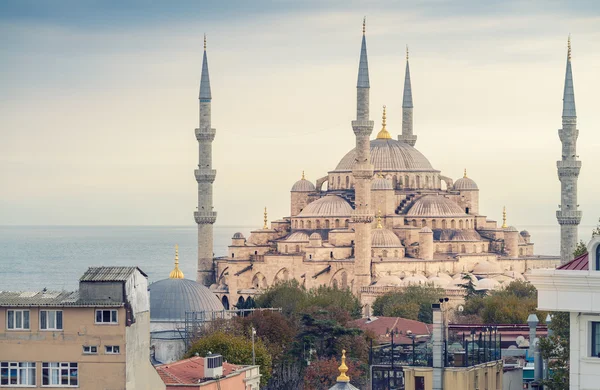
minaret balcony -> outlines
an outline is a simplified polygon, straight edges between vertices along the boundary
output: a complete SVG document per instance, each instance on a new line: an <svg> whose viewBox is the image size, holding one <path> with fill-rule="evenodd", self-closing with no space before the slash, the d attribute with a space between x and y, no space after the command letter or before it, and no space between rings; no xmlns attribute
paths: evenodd
<svg viewBox="0 0 600 390"><path fill-rule="evenodd" d="M216 175L216 170L210 169L197 169L194 171L197 182L200 183L202 182L207 183L205 182L213 183L215 179Z"/></svg>
<svg viewBox="0 0 600 390"><path fill-rule="evenodd" d="M197 224L214 224L216 220L217 214L216 212L208 211L197 211L195 212L194 213L194 217Z"/></svg>
<svg viewBox="0 0 600 390"><path fill-rule="evenodd" d="M558 221L560 225L579 225L582 217L582 211L572 210L567 211L565 210L556 210L556 216Z"/></svg>
<svg viewBox="0 0 600 390"><path fill-rule="evenodd" d="M374 172L373 167L374 166L369 163L365 164L357 164L355 165L353 170L352 171L352 175L353 175L355 179L366 179L371 180L373 177Z"/></svg>
<svg viewBox="0 0 600 390"><path fill-rule="evenodd" d="M354 120L353 122L352 120L352 125L353 131L356 136L370 136L373 130L374 125L374 121L366 120Z"/></svg>
<svg viewBox="0 0 600 390"><path fill-rule="evenodd" d="M572 160L562 160L557 162L558 173L559 177L563 177L578 176L582 165L582 161Z"/></svg>
<svg viewBox="0 0 600 390"><path fill-rule="evenodd" d="M212 128L196 128L195 130L195 134L198 141L207 141L211 142L215 139L216 129Z"/></svg>
<svg viewBox="0 0 600 390"><path fill-rule="evenodd" d="M373 221L374 217L372 214L362 213L354 213L352 216L352 222L357 223L370 223Z"/></svg>

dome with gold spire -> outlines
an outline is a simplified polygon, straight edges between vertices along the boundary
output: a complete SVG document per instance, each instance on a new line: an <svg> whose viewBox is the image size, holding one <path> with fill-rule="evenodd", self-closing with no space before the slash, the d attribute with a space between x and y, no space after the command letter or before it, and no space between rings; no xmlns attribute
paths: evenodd
<svg viewBox="0 0 600 390"><path fill-rule="evenodd" d="M303 170L301 179L294 183L294 184L291 189L291 192L311 192L316 190L315 185L310 181L305 178L305 175Z"/></svg>

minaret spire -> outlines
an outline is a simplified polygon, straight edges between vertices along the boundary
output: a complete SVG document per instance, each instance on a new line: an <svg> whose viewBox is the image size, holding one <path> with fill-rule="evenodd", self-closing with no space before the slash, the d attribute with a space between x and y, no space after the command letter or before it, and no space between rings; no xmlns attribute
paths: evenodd
<svg viewBox="0 0 600 390"><path fill-rule="evenodd" d="M355 208L352 216L355 232L355 274L354 293L358 295L361 288L370 285L371 281L371 224L373 220L373 211L371 207L371 181L373 177L373 167L370 154L370 136L373 130L374 122L369 119L369 95L370 89L366 42L366 19L363 19L363 29L357 86L357 109L356 120L352 121L352 126L356 142L356 158L352 169L355 185Z"/></svg>
<svg viewBox="0 0 600 390"><path fill-rule="evenodd" d="M195 220L198 225L198 253L197 282L209 286L214 283L213 260L213 225L216 220L217 213L213 209L213 185L216 175L216 170L212 169L212 145L216 132L211 126L211 103L212 99L209 76L206 46L206 34L205 36L199 96L199 126L195 131L196 138L199 144L199 163L195 173L196 180L198 184L198 205L197 210L194 214Z"/></svg>
<svg viewBox="0 0 600 390"><path fill-rule="evenodd" d="M398 138L399 141L407 143L412 146L416 145L417 136L413 134L413 107L412 92L410 74L408 44L406 47L406 61L405 76L402 109L402 134Z"/></svg>
<svg viewBox="0 0 600 390"><path fill-rule="evenodd" d="M571 59L571 41L569 34L568 42L567 59L563 97L562 128L558 131L562 146L562 159L557 162L558 175L561 183L561 202L560 209L556 213L558 222L561 227L561 263L564 264L572 259L578 240L578 226L581 220L582 212L578 210L577 197L577 181L581 167L581 161L577 161L576 143L578 136L576 108L575 103Z"/></svg>

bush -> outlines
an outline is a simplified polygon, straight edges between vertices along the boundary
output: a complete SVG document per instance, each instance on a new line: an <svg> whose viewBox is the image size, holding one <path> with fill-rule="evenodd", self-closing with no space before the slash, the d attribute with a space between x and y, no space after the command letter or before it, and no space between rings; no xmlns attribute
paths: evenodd
<svg viewBox="0 0 600 390"><path fill-rule="evenodd" d="M379 316L400 317L419 321L427 323L432 323L432 313L431 304L439 302L439 298L444 297L445 293L444 289L438 288L431 286L411 285L403 289L390 292L378 297L373 304L373 314Z"/></svg>

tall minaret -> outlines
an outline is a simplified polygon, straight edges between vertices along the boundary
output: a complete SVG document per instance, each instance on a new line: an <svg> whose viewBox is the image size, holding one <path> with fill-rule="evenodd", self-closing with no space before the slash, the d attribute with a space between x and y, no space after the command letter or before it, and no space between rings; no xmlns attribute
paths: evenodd
<svg viewBox="0 0 600 390"><path fill-rule="evenodd" d="M573 253L576 247L578 239L578 226L581 220L582 212L578 211L577 196L577 181L582 162L577 160L576 143L579 131L576 127L576 111L571 64L571 43L569 38L563 101L562 128L558 131L562 146L562 159L557 162L558 174L561 185L561 202L560 209L556 213L558 222L561 227L561 263L563 264L573 259Z"/></svg>
<svg viewBox="0 0 600 390"><path fill-rule="evenodd" d="M406 143L412 146L416 145L417 136L413 134L413 108L412 93L410 75L408 45L406 51L406 62L405 77L402 108L402 134L398 136L398 140Z"/></svg>
<svg viewBox="0 0 600 390"><path fill-rule="evenodd" d="M216 170L212 169L212 142L215 136L216 130L211 127L211 102L212 98L210 84L206 48L206 35L204 41L204 49L199 97L199 128L194 130L199 144L199 163L195 173L196 180L198 184L198 209L194 214L195 220L198 225L198 253L197 282L209 287L214 282L213 259L213 225L216 220L216 213L213 209L213 184L216 174Z"/></svg>
<svg viewBox="0 0 600 390"><path fill-rule="evenodd" d="M355 184L355 209L352 217L355 231L355 267L354 292L359 293L361 287L370 285L371 279L371 224L373 220L373 211L370 204L371 192L371 181L373 177L373 166L370 161L370 137L375 123L369 119L369 93L370 89L365 32L365 20L363 20L363 32L357 86L357 107L356 120L352 121L352 126L356 141L356 159L352 172Z"/></svg>

